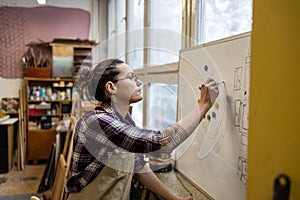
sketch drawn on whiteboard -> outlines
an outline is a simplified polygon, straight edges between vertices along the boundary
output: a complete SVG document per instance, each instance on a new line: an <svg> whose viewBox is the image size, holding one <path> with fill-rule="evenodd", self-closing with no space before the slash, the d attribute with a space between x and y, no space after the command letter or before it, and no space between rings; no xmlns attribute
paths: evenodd
<svg viewBox="0 0 300 200"><path fill-rule="evenodd" d="M242 99L238 99L236 100L235 101L235 106L234 123L235 127L238 127L240 133L247 133L248 131L248 103L245 101L240 100Z"/></svg>
<svg viewBox="0 0 300 200"><path fill-rule="evenodd" d="M243 89L243 99L235 99L234 116L234 126L239 128L239 132L242 133L246 134L248 131L248 124L249 118L248 120L249 113L248 115L249 107L249 89L250 79L249 81L250 75L250 55L247 55L245 61L244 77L242 74L244 68L240 67L235 68L234 77L234 91L237 92L242 89ZM240 83L244 83L241 86Z"/></svg>
<svg viewBox="0 0 300 200"><path fill-rule="evenodd" d="M241 89L242 79L242 67L237 67L239 68L235 68L234 75L234 91L237 91Z"/></svg>
<svg viewBox="0 0 300 200"><path fill-rule="evenodd" d="M240 141L241 145L247 146L248 144L248 135L246 134L241 134L241 140Z"/></svg>
<svg viewBox="0 0 300 200"><path fill-rule="evenodd" d="M237 173L239 177L241 182L245 185L246 185L247 179L247 159L241 156L238 157Z"/></svg>
<svg viewBox="0 0 300 200"><path fill-rule="evenodd" d="M235 70L234 77L235 81L238 81L238 83L243 83L243 87L240 87L239 90L243 89L243 99L236 99L235 101L234 114L234 126L237 127L240 134L240 143L242 147L247 148L248 142L248 132L249 112L248 114L249 108L249 99L250 77L250 50L249 48L245 61L244 77L243 78L242 73L243 69L241 67L237 67ZM243 156L238 156L237 163L237 173L241 182L245 185L246 185L247 179L247 160L248 159ZM237 92L236 88L234 85L234 91Z"/></svg>
<svg viewBox="0 0 300 200"><path fill-rule="evenodd" d="M249 96L250 80L250 49L248 49L248 55L246 56L245 63L245 77L244 82L245 80L244 85L244 95L246 95L247 99L248 102L249 100Z"/></svg>
<svg viewBox="0 0 300 200"><path fill-rule="evenodd" d="M204 140L202 142L198 156L201 160L211 153L218 142L222 137L225 130L227 116L226 103L226 99L225 84L221 84L219 87L219 95L211 109L209 110L201 124L204 130L205 134ZM217 82L223 80L220 75L215 65L211 59L211 63L206 64L202 67L197 67L197 71L203 80L208 77L213 77Z"/></svg>

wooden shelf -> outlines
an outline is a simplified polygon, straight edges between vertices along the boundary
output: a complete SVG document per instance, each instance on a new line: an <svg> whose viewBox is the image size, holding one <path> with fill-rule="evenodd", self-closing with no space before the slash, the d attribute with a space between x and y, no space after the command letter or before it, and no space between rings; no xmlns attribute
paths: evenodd
<svg viewBox="0 0 300 200"><path fill-rule="evenodd" d="M62 115L63 114L32 114L34 115L29 115L29 117L38 117L45 116L48 117L46 116L51 117L58 117ZM66 114L68 114L67 112Z"/></svg>
<svg viewBox="0 0 300 200"><path fill-rule="evenodd" d="M78 51L74 53L74 57L78 57L76 56L81 57L91 57L91 52L80 52Z"/></svg>
<svg viewBox="0 0 300 200"><path fill-rule="evenodd" d="M72 87L67 83L74 83L73 79L67 78L25 78L26 98L25 96L26 104L25 108L26 110L26 119L27 141L27 160L34 161L34 164L37 160L48 159L52 146L55 141L56 137L56 125L51 122L58 122L62 119L64 115L67 115L71 113L72 100L68 98L72 96ZM51 98L56 95L62 97L60 92L64 92L66 94L68 99L63 99L65 98L51 100L51 99L46 100L43 98ZM43 102L47 103L49 107L45 108L41 107L37 108L33 107L42 103ZM41 91L48 89L48 94L43 94L43 97ZM29 123L36 125L34 126L29 126ZM33 98L39 98L37 100ZM69 92L67 95L67 91ZM51 114L47 112L51 112Z"/></svg>
<svg viewBox="0 0 300 200"><path fill-rule="evenodd" d="M50 103L56 103L54 102L58 103L63 102L61 101L66 102L72 102L72 100L70 99L65 99L63 100L28 100L28 103L39 103L43 102Z"/></svg>

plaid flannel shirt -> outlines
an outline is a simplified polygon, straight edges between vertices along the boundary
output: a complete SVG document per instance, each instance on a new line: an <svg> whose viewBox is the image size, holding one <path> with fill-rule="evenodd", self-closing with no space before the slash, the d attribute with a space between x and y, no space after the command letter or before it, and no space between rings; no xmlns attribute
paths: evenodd
<svg viewBox="0 0 300 200"><path fill-rule="evenodd" d="M175 149L178 145L188 137L186 133L180 126L176 124L168 128L162 132L138 128L135 125L129 114L124 119L107 104L103 104L94 110L87 113L79 119L75 129L73 143L73 150L66 185L66 192L80 192L82 188L89 184L94 180L104 167L107 161L108 153L119 149L134 153L140 153L135 155L135 163L134 172L138 172L146 163L143 158L143 153L149 153L160 150L161 151L170 152Z"/></svg>

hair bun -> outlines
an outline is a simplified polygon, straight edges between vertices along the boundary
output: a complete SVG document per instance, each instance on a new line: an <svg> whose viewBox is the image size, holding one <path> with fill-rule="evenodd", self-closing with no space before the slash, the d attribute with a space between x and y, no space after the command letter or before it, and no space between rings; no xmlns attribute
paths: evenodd
<svg viewBox="0 0 300 200"><path fill-rule="evenodd" d="M74 86L78 92L81 98L85 98L83 97L88 95L85 94L89 91L88 90L91 78L92 70L90 67L85 66L81 66L78 71L76 77L75 81Z"/></svg>
<svg viewBox="0 0 300 200"><path fill-rule="evenodd" d="M91 72L90 67L85 66L81 66L79 69L78 73L77 74L77 79L79 80L83 79L82 80L86 79L84 80L88 80L90 77Z"/></svg>

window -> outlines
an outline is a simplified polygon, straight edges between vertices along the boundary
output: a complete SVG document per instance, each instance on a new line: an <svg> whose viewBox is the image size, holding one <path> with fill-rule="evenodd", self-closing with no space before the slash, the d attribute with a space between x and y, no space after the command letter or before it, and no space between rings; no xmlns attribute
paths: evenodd
<svg viewBox="0 0 300 200"><path fill-rule="evenodd" d="M118 58L125 61L126 45L126 0L119 0L117 1L113 0L109 0L108 3L108 58Z"/></svg>
<svg viewBox="0 0 300 200"><path fill-rule="evenodd" d="M142 128L143 126L143 101L140 101L140 102L132 104L131 107L132 105L132 117L137 126Z"/></svg>
<svg viewBox="0 0 300 200"><path fill-rule="evenodd" d="M116 57L124 61L125 61L126 43L126 33L125 35L126 27L126 0L118 0L114 3L116 4L116 47L115 49L116 53Z"/></svg>
<svg viewBox="0 0 300 200"><path fill-rule="evenodd" d="M127 17L128 23L127 42L128 40L127 49L127 63L134 69L139 69L143 67L144 61L143 53L144 49L144 1L138 0L128 0L128 13Z"/></svg>
<svg viewBox="0 0 300 200"><path fill-rule="evenodd" d="M178 62L179 55L179 51L181 47L182 8L182 0L164 1L166 0L150 0L149 3L149 28L150 26L148 49L149 47L149 65L151 66L174 62Z"/></svg>
<svg viewBox="0 0 300 200"><path fill-rule="evenodd" d="M108 31L107 36L108 34L108 52L107 54L108 58L112 58L115 57L115 37L116 33L115 20L115 2L113 0L109 0L111 1L108 1L108 28L107 26Z"/></svg>
<svg viewBox="0 0 300 200"><path fill-rule="evenodd" d="M107 27L99 27L108 30L108 46L107 50L109 58L114 57L121 58L131 66L144 83L144 101L133 105L132 115L137 125L143 127L161 129L168 125L172 124L176 121L177 101L178 65L179 55L180 49L190 46L219 39L241 33L251 31L252 21L252 0L201 0L197 1L191 0L175 0L171 1L159 0L102 0L98 3L108 6L108 19ZM159 113L155 115L146 115L152 112Z"/></svg>
<svg viewBox="0 0 300 200"><path fill-rule="evenodd" d="M177 84L167 84L155 83L151 83L149 89L149 96L148 107L147 109L148 111L147 126L145 127L158 130L163 130L168 127L176 123L176 119L177 111L176 112L177 104Z"/></svg>
<svg viewBox="0 0 300 200"><path fill-rule="evenodd" d="M163 0L119 0L107 0L108 4L108 22L107 26L108 32L108 57L118 57L125 61L135 69L142 69L145 65L150 66L162 65L164 64L178 62L179 56L179 52L181 48L182 6L182 0L165 1ZM147 12L144 10L148 8Z"/></svg>
<svg viewBox="0 0 300 200"><path fill-rule="evenodd" d="M196 34L198 37L198 43L202 43L211 41L227 37L245 32L251 31L252 25L252 0L203 0L198 2L198 5L196 5L197 14L198 28L196 28Z"/></svg>

